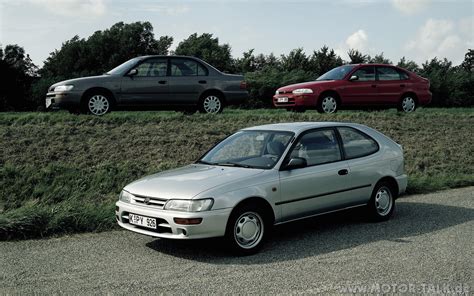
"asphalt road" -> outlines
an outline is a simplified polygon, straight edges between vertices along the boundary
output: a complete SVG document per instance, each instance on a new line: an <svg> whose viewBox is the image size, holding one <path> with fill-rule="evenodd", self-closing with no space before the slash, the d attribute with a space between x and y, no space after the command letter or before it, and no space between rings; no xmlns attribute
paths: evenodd
<svg viewBox="0 0 474 296"><path fill-rule="evenodd" d="M382 223L369 223L360 217L361 211L345 212L285 225L277 228L272 238L258 255L246 257L235 257L228 254L219 244L220 240L204 240L191 242L159 240L124 231L77 235L50 239L9 242L0 242L0 294L50 293L84 294L257 294L311 294L323 292L423 293L473 293L474 208L474 187L470 187L430 194L409 196L398 200L396 212L392 220Z"/></svg>

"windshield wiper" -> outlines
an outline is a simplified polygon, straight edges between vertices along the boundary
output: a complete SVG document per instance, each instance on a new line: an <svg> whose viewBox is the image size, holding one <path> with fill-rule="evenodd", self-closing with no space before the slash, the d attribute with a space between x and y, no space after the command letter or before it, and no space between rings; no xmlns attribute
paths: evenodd
<svg viewBox="0 0 474 296"><path fill-rule="evenodd" d="M216 163L209 162L201 160L197 160L199 161L194 162L200 164L212 165L216 165Z"/></svg>
<svg viewBox="0 0 474 296"><path fill-rule="evenodd" d="M229 162L223 162L221 163L216 163L216 165L223 166L239 167L248 168L254 168L251 166L239 163Z"/></svg>

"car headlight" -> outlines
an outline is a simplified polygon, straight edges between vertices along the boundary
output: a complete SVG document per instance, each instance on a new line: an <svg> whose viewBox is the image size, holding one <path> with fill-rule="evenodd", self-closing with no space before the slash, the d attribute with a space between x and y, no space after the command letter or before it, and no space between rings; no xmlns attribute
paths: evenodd
<svg viewBox="0 0 474 296"><path fill-rule="evenodd" d="M54 89L55 92L59 92L68 91L72 90L74 86L72 85L58 85L60 86L56 86Z"/></svg>
<svg viewBox="0 0 474 296"><path fill-rule="evenodd" d="M174 199L168 200L164 207L165 210L170 210L190 212L198 212L210 210L213 204L213 199L211 198L207 198L209 199L191 200L182 200Z"/></svg>
<svg viewBox="0 0 474 296"><path fill-rule="evenodd" d="M291 92L294 94L312 94L313 92L313 90L308 88L303 88L299 89L296 89Z"/></svg>
<svg viewBox="0 0 474 296"><path fill-rule="evenodd" d="M130 203L133 196L132 194L124 190L122 190L119 196L119 199L120 201Z"/></svg>
<svg viewBox="0 0 474 296"><path fill-rule="evenodd" d="M279 91L277 89L275 92L275 95L278 95L279 93Z"/></svg>

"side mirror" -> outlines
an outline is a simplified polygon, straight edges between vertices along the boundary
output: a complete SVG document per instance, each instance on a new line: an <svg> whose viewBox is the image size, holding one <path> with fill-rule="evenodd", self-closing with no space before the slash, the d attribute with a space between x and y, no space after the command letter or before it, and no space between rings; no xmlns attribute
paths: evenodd
<svg viewBox="0 0 474 296"><path fill-rule="evenodd" d="M127 74L127 76L134 76L138 74L138 70L135 68L133 69L131 69Z"/></svg>
<svg viewBox="0 0 474 296"><path fill-rule="evenodd" d="M360 78L356 75L352 75L349 79L349 81L355 81L359 79Z"/></svg>
<svg viewBox="0 0 474 296"><path fill-rule="evenodd" d="M291 158L287 165L283 168L286 170L290 170L299 168L303 168L307 166L307 162L306 159L298 157L294 157L296 158Z"/></svg>

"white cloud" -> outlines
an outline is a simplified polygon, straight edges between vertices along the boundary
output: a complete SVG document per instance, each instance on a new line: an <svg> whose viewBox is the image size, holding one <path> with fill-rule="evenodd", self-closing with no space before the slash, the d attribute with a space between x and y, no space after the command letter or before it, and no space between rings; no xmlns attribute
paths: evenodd
<svg viewBox="0 0 474 296"><path fill-rule="evenodd" d="M346 40L346 45L347 45L349 49L356 49L360 51L366 51L368 46L368 38L367 34L364 30L360 29L359 30L350 35Z"/></svg>
<svg viewBox="0 0 474 296"><path fill-rule="evenodd" d="M106 12L106 6L104 0L30 0L30 2L34 4L42 7L55 14L65 16L103 16Z"/></svg>
<svg viewBox="0 0 474 296"><path fill-rule="evenodd" d="M472 47L473 43L473 39L472 20L467 19L463 19L457 22L451 20L429 19L419 28L416 36L405 45L405 49L408 53L407 55L415 57L415 61L420 63L435 57L441 58L445 57L457 64L462 61L468 48Z"/></svg>
<svg viewBox="0 0 474 296"><path fill-rule="evenodd" d="M173 6L167 5L156 5L150 4L152 5L144 5L137 8L136 9L136 10L141 11L152 12L156 12L170 16L176 16L180 15L185 14L190 11L190 7L187 5L177 5Z"/></svg>
<svg viewBox="0 0 474 296"><path fill-rule="evenodd" d="M421 11L422 10L429 4L430 0L392 0L392 4L396 9L405 14L409 15L414 14Z"/></svg>

